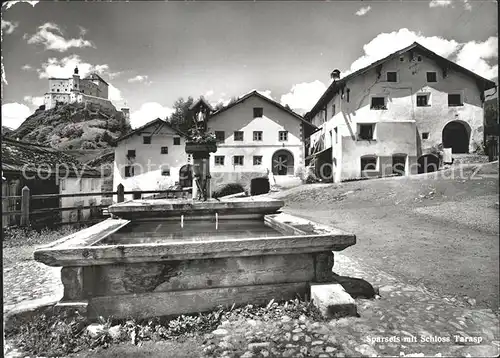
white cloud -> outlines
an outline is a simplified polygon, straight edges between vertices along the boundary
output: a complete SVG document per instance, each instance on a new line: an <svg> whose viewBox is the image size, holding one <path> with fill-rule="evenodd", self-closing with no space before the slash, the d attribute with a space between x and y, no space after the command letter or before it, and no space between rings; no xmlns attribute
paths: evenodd
<svg viewBox="0 0 500 358"><path fill-rule="evenodd" d="M271 93L271 90L265 90L263 91L257 90L258 93L272 100L276 100L272 97Z"/></svg>
<svg viewBox="0 0 500 358"><path fill-rule="evenodd" d="M472 11L470 10L472 10L472 6L469 2L468 0L463 0L464 4L465 11L466 10Z"/></svg>
<svg viewBox="0 0 500 358"><path fill-rule="evenodd" d="M148 81L148 76L146 75L138 75L136 76L128 79L129 84L130 83L147 83Z"/></svg>
<svg viewBox="0 0 500 358"><path fill-rule="evenodd" d="M447 7L451 5L452 7L452 0L431 0L429 4L429 7L433 8L434 7Z"/></svg>
<svg viewBox="0 0 500 358"><path fill-rule="evenodd" d="M33 68L31 65L27 64L26 64L22 66L22 70L27 71L32 70Z"/></svg>
<svg viewBox="0 0 500 358"><path fill-rule="evenodd" d="M418 42L424 46L444 57L448 57L458 50L459 43L454 40L448 40L437 36L427 37L423 36L419 33L414 32L404 28L390 33L382 33L378 35L367 44L363 46L364 54L352 63L349 70L341 72L341 77L344 77L351 73L369 65L374 62L379 60L393 53L410 45L414 42Z"/></svg>
<svg viewBox="0 0 500 358"><path fill-rule="evenodd" d="M12 129L16 129L24 122L26 118L30 116L32 113L31 109L26 105L15 102L13 103L9 103L2 105L2 124Z"/></svg>
<svg viewBox="0 0 500 358"><path fill-rule="evenodd" d="M140 109L131 113L130 120L132 128L136 128L141 126L149 122L158 118L166 119L166 117L171 115L175 111L171 108L162 106L162 105L156 102L148 102L141 105Z"/></svg>
<svg viewBox="0 0 500 358"><path fill-rule="evenodd" d="M285 94L281 96L281 104L286 105L288 104L291 108L299 113L303 114L309 110L314 106L321 96L325 91L327 87L323 82L318 80L308 83L306 82L293 85L289 93Z"/></svg>
<svg viewBox="0 0 500 358"><path fill-rule="evenodd" d="M2 4L3 7L7 10L11 7L17 3L21 3L23 2L28 3L34 7L39 1L37 0L10 0L12 1L7 1Z"/></svg>
<svg viewBox="0 0 500 358"><path fill-rule="evenodd" d="M371 6L366 6L368 7L363 7L358 10L355 14L358 16L364 16L366 14L371 10Z"/></svg>
<svg viewBox="0 0 500 358"><path fill-rule="evenodd" d="M53 23L46 23L43 25L39 26L37 33L27 39L28 44L43 44L46 50L53 50L63 52L73 47L80 48L93 46L91 42L87 40L85 40L81 37L77 39L70 39L66 40L63 36L63 33L59 26Z"/></svg>
<svg viewBox="0 0 500 358"><path fill-rule="evenodd" d="M124 72L122 71L119 71L115 72L107 72L106 75L111 79L113 79L118 77Z"/></svg>
<svg viewBox="0 0 500 358"><path fill-rule="evenodd" d="M498 37L491 37L483 42L470 41L462 46L457 55L456 62L460 65L486 78L491 79L498 77L498 66L496 65L497 61L496 60L494 65L491 65L485 60L498 59Z"/></svg>
<svg viewBox="0 0 500 358"><path fill-rule="evenodd" d="M231 100L232 99L226 99L223 97L222 97L218 100L214 102L210 102L210 104L212 107L216 107L218 104L222 104L223 106L227 106Z"/></svg>
<svg viewBox="0 0 500 358"><path fill-rule="evenodd" d="M123 98L120 90L111 84L109 84L108 91L108 96L109 100L113 102L117 102L123 100Z"/></svg>
<svg viewBox="0 0 500 358"><path fill-rule="evenodd" d="M47 78L54 77L65 78L69 77L73 74L74 68L78 66L80 76L84 77L91 72L95 72L102 74L109 70L109 66L107 64L97 65L92 65L88 63L82 61L78 55L70 55L72 56L65 57L61 59L53 58L49 58L47 62L42 64L42 68L37 70L40 78Z"/></svg>
<svg viewBox="0 0 500 358"><path fill-rule="evenodd" d="M30 106L33 110L44 104L44 97L42 96L30 96L28 95L23 98L25 102L30 104Z"/></svg>
<svg viewBox="0 0 500 358"><path fill-rule="evenodd" d="M18 22L12 22L1 19L1 30L5 32L7 34L12 34L19 24Z"/></svg>
<svg viewBox="0 0 500 358"><path fill-rule="evenodd" d="M3 58L3 56L1 56L1 77L2 83L6 84L7 86L8 84L8 83L6 79L5 69L4 66L3 61L4 63Z"/></svg>
<svg viewBox="0 0 500 358"><path fill-rule="evenodd" d="M212 96L214 93L214 91L212 90L210 90L206 92L204 96L205 97L207 98Z"/></svg>

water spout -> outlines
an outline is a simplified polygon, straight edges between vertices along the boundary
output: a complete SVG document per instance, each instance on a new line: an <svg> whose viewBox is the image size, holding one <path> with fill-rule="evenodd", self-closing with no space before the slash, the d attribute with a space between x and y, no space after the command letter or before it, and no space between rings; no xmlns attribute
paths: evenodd
<svg viewBox="0 0 500 358"><path fill-rule="evenodd" d="M216 211L215 215L216 225L216 230L218 230L218 214Z"/></svg>
<svg viewBox="0 0 500 358"><path fill-rule="evenodd" d="M183 228L184 224L184 215L181 215L181 228Z"/></svg>

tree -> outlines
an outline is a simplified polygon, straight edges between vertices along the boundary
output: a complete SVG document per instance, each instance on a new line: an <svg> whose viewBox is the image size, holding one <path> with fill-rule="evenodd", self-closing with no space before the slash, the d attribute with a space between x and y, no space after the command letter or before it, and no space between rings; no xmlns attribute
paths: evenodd
<svg viewBox="0 0 500 358"><path fill-rule="evenodd" d="M194 102L193 98L190 95L186 101L182 97L177 100L176 101L173 106L174 111L168 120L175 127L184 132L186 132L192 128L193 122L193 115L189 109L189 108Z"/></svg>

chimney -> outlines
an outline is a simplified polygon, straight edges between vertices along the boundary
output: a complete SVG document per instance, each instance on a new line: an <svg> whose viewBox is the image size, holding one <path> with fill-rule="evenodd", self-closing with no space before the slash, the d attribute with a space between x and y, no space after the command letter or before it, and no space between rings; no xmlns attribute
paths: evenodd
<svg viewBox="0 0 500 358"><path fill-rule="evenodd" d="M333 81L335 81L339 79L340 79L340 70L336 69L331 72L330 76Z"/></svg>

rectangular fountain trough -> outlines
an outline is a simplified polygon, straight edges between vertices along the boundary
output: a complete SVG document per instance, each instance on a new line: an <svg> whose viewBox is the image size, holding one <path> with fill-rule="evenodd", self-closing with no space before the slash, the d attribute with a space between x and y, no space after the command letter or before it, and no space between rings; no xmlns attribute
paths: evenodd
<svg viewBox="0 0 500 358"><path fill-rule="evenodd" d="M85 306L90 317L141 318L191 313L211 310L220 305L264 304L272 300L291 299L308 294L310 283L330 282L333 263L333 251L340 251L356 243L355 236L340 230L277 211L283 206L283 201L248 197L229 200L198 202L183 200L135 200L110 206L109 210L113 217L35 251L35 259L50 266L62 266L61 277L64 287L64 296L60 304L78 307Z"/></svg>

